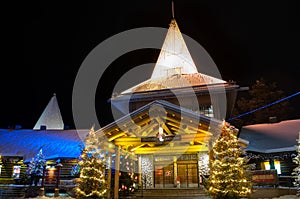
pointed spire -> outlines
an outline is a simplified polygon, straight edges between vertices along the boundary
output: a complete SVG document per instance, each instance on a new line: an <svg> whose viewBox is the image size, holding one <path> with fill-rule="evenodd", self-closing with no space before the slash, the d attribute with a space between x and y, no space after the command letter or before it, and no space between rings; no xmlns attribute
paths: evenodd
<svg viewBox="0 0 300 199"><path fill-rule="evenodd" d="M189 74L198 73L197 69L192 58L188 49L181 33L175 19L172 19L165 39L159 56L152 74L151 79L170 76L176 74Z"/></svg>
<svg viewBox="0 0 300 199"><path fill-rule="evenodd" d="M33 129L36 130L40 130L41 128L41 126L46 126L46 129L55 130L62 130L64 129L64 125L60 111L55 92L50 100L39 119L35 125Z"/></svg>

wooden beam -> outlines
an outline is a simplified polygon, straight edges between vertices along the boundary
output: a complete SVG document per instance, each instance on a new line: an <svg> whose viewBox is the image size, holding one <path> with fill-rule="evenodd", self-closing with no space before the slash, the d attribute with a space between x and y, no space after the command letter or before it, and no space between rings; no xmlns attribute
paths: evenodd
<svg viewBox="0 0 300 199"><path fill-rule="evenodd" d="M182 134L181 136L181 140L176 140L171 142L181 143L179 142L185 142L189 143L190 141L201 142L205 143L206 142L211 139L211 136L205 134L199 133L195 134ZM128 146L132 145L134 146L138 146L142 144L153 144L153 142L141 142L141 138L135 137L137 138L131 137L124 137L120 138L116 138L114 141L114 144L117 145L124 146Z"/></svg>
<svg viewBox="0 0 300 199"><path fill-rule="evenodd" d="M112 136L108 138L108 141L111 141L126 134L127 133L123 132L121 133L117 133L117 134Z"/></svg>
<svg viewBox="0 0 300 199"><path fill-rule="evenodd" d="M150 154L154 153L159 154L171 154L184 153L188 153L204 151L208 151L208 147L205 145L194 145L190 146L173 146L175 147L166 146L146 148L140 148L135 151L135 154Z"/></svg>

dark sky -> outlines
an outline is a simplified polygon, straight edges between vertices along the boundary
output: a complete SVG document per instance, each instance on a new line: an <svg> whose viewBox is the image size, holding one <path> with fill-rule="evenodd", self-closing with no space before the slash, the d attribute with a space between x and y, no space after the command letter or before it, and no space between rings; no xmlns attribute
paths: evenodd
<svg viewBox="0 0 300 199"><path fill-rule="evenodd" d="M65 124L73 127L72 110L72 91L75 78L80 65L91 50L104 40L116 34L126 30L142 27L160 27L167 28L172 16L171 11L171 1L163 0L139 1L107 1L55 2L51 1L19 6L18 10L6 16L4 28L5 35L2 47L5 51L1 69L1 95L0 128L5 128L10 125L20 124L25 128L33 128L40 115L54 93L56 93ZM268 81L277 83L278 87L288 95L300 91L299 70L300 66L299 53L300 40L299 21L299 11L295 1L247 1L175 0L175 17L181 31L201 44L210 55L218 67L224 80L233 80L242 86L250 86L256 79L263 77ZM123 56L111 65L106 78L99 83L96 100L96 107L98 111L104 113L110 108L106 101L110 96L114 83L126 70L140 64L157 61L158 50L140 50ZM292 117L300 118L299 109L300 95L291 100L296 113ZM100 123L106 124L109 120L99 113ZM119 70L121 64L123 71Z"/></svg>

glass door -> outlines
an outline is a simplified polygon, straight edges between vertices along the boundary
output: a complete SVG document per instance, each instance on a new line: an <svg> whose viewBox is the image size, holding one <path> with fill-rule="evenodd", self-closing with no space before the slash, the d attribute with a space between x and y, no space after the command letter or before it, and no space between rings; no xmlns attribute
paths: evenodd
<svg viewBox="0 0 300 199"><path fill-rule="evenodd" d="M155 177L154 175L155 183L155 188L163 188L163 166L155 166Z"/></svg>
<svg viewBox="0 0 300 199"><path fill-rule="evenodd" d="M156 165L155 168L155 177L154 175L155 181L155 188L170 188L174 187L174 170L173 165L161 166L163 165Z"/></svg>
<svg viewBox="0 0 300 199"><path fill-rule="evenodd" d="M180 178L180 188L187 188L194 187L198 187L198 177L197 164L178 164L178 172L177 174Z"/></svg>

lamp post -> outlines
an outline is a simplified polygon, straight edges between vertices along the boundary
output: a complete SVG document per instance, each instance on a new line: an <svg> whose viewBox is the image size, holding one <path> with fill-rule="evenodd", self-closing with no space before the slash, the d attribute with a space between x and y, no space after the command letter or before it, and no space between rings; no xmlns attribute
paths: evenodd
<svg viewBox="0 0 300 199"><path fill-rule="evenodd" d="M57 168L57 172L56 181L55 190L54 197L58 197L59 195L59 188L58 188L60 181L60 170L63 165L60 163L59 162L56 166Z"/></svg>

